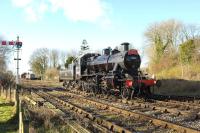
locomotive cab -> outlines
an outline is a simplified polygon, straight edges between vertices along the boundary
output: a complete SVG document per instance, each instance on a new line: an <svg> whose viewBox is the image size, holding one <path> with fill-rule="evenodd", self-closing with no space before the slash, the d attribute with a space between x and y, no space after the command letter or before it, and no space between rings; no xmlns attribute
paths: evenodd
<svg viewBox="0 0 200 133"><path fill-rule="evenodd" d="M137 50L135 49L130 49L129 51L129 46L130 44L126 42L121 44L123 47L123 51L125 52L124 59L124 68L125 66L126 70L129 70L129 72L133 71L137 71L141 64L141 62L140 55L139 55Z"/></svg>
<svg viewBox="0 0 200 133"><path fill-rule="evenodd" d="M141 60L139 55L137 51L138 50L133 49L131 50L129 50L125 55L124 62L125 66L129 71L129 69L131 70L135 69L133 70L137 70L140 66L141 64Z"/></svg>

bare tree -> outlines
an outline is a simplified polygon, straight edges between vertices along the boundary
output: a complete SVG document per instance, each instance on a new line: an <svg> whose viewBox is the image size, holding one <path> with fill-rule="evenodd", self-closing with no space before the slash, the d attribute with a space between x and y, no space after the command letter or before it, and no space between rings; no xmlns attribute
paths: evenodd
<svg viewBox="0 0 200 133"><path fill-rule="evenodd" d="M57 68L59 63L59 54L58 50L54 49L52 50L50 50L50 55L49 59L51 64L49 65L52 66L53 68Z"/></svg>
<svg viewBox="0 0 200 133"><path fill-rule="evenodd" d="M189 72L192 68L192 66L190 70L190 66L194 65L194 64L198 65L200 54L199 50L200 46L199 39L200 35L200 29L197 25L187 24L174 20L167 20L169 21L165 21L158 23L151 24L145 33L145 35L147 42L148 46L149 46L147 51L150 58L149 69L154 73L161 73L166 72L170 74L166 71L174 68L178 70L180 68L181 70L182 76L183 78L184 73L184 69L186 66L187 70L185 72Z"/></svg>
<svg viewBox="0 0 200 133"><path fill-rule="evenodd" d="M65 65L67 58L67 52L61 51L60 54L60 62L61 66L65 66Z"/></svg>
<svg viewBox="0 0 200 133"><path fill-rule="evenodd" d="M179 36L182 25L183 24L179 22L174 20L167 20L169 21L160 22L162 23L157 23L150 25L146 32L145 31L145 36L147 40L147 42L151 48L150 58L151 57L152 57L154 61L159 61L165 53L167 50L167 54L173 55L174 54L177 52L177 47L179 43Z"/></svg>
<svg viewBox="0 0 200 133"><path fill-rule="evenodd" d="M186 24L182 26L181 29L180 37L181 43L180 41L181 44L191 39L194 40L197 38L199 38L200 34L200 27L196 25L192 24L188 24L187 26Z"/></svg>
<svg viewBox="0 0 200 133"><path fill-rule="evenodd" d="M3 71L3 73L6 69L7 63L9 59L9 55L11 50L7 45L2 46L0 43L0 71ZM0 36L0 42L4 39L2 38L4 37Z"/></svg>
<svg viewBox="0 0 200 133"><path fill-rule="evenodd" d="M77 50L73 49L71 50L67 53L67 57L71 56L76 57L79 55Z"/></svg>
<svg viewBox="0 0 200 133"><path fill-rule="evenodd" d="M48 56L49 50L46 48L42 48L35 50L31 56L29 63L33 72L38 75L41 76L42 80L44 77L44 75L48 67Z"/></svg>

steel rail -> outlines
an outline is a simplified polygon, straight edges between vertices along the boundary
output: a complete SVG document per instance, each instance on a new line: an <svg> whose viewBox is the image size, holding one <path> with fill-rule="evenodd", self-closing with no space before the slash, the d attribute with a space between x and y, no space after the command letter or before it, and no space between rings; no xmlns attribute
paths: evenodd
<svg viewBox="0 0 200 133"><path fill-rule="evenodd" d="M129 110L124 109L110 105L108 105L108 104L97 101L95 101L91 99L84 97L83 96L68 92L63 92L65 93L75 97L80 100L80 98L84 101L92 104L102 106L100 107L106 108L112 111L113 111L126 115L136 117L142 119L148 120L154 124L155 125L164 126L162 127L173 129L179 132L186 133L199 133L200 131L198 131L198 130L186 127L173 123L166 121L160 119L154 118L145 114L137 112L133 112Z"/></svg>
<svg viewBox="0 0 200 133"><path fill-rule="evenodd" d="M75 131L77 133L90 133L90 132L79 124L73 120L69 120L68 118L67 120L63 117L65 117L65 113L59 109L58 110L60 111L59 114L58 113L57 109L47 108L54 113L55 113L59 115L59 118L61 120L65 122L66 124L67 122L67 125L71 127L73 131ZM33 98L31 98L27 96L26 96L22 99L30 103L31 105L38 106L37 101L32 99Z"/></svg>
<svg viewBox="0 0 200 133"><path fill-rule="evenodd" d="M200 116L199 112L195 111L196 112L187 111L192 108L185 107L187 108L185 109L187 110L183 110L181 111L176 108L172 107L173 108L165 107L161 107L157 105L150 106L149 104L145 103L140 103L133 101L123 101L121 102L126 103L130 105L133 105L145 108L149 108L153 110L157 110L167 113L171 113L175 114L179 116L179 115L192 116L194 116L192 117L196 119L200 118ZM157 102L157 103L162 104L167 104L162 102Z"/></svg>
<svg viewBox="0 0 200 133"><path fill-rule="evenodd" d="M138 106L138 107L149 108L153 110L157 110L168 113L173 113L179 116L179 115L192 116L192 118L196 119L200 118L200 112L191 112L187 110L192 109L199 109L196 107L186 106L183 104L179 104L182 106L186 107L186 110L185 111L181 111L176 108L158 107L160 106L153 105L151 108L149 104L140 102L141 103L136 102L133 100L126 100L118 99L118 103L119 102L126 104ZM169 102L161 101L155 101L156 103L163 104L168 105L166 104L173 105L177 105L178 103ZM72 91L72 92L77 94L89 96L90 94L78 91ZM98 95L94 97L101 98L100 95Z"/></svg>
<svg viewBox="0 0 200 133"><path fill-rule="evenodd" d="M62 100L56 97L46 93L40 91L39 93L36 93L40 96L49 101L49 99L57 101L59 103L60 103L66 107L70 108L70 109L79 114L85 115L83 116L95 122L99 125L108 129L108 131L114 132L125 133L132 133L132 131L126 129L120 126L119 126L112 122L108 121L104 119L99 116L93 115L93 114L86 111L79 107L68 102Z"/></svg>

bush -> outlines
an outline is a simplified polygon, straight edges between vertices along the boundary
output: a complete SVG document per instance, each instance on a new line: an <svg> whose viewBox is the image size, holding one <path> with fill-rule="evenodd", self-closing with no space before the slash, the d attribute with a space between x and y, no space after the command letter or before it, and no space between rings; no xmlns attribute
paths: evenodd
<svg viewBox="0 0 200 133"><path fill-rule="evenodd" d="M7 88L15 83L15 78L12 72L10 71L6 71L8 72L0 72L0 85L4 87L5 88Z"/></svg>
<svg viewBox="0 0 200 133"><path fill-rule="evenodd" d="M59 75L58 77L59 73L59 71L55 68L50 68L46 70L45 75L45 79L48 80L53 80L58 79Z"/></svg>
<svg viewBox="0 0 200 133"><path fill-rule="evenodd" d="M156 73L154 74L160 79L165 79L163 78L171 79L169 78L174 79L179 79L194 80L200 80L200 64L189 64L191 65L187 64L189 65L177 65L173 67L167 69L163 69L163 70Z"/></svg>

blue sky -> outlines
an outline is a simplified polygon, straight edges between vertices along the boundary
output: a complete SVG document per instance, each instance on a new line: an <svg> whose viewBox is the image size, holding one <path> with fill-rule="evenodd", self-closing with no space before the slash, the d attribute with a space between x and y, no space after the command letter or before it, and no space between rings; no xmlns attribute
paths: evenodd
<svg viewBox="0 0 200 133"><path fill-rule="evenodd" d="M18 34L23 43L23 47L21 53L21 68L20 72L27 71L29 68L28 63L29 57L33 51L33 50L41 47L54 48L64 51L77 50L79 49L83 39L86 39L92 50L100 50L105 47L110 46L113 48L123 42L128 42L133 43L134 47L142 51L145 45L144 32L151 23L163 21L170 19L175 19L185 23L196 24L200 24L200 0L130 0L0 0L0 35L2 36L7 40L15 40ZM10 68L15 68L15 66L11 63ZM146 62L145 58L142 59Z"/></svg>

